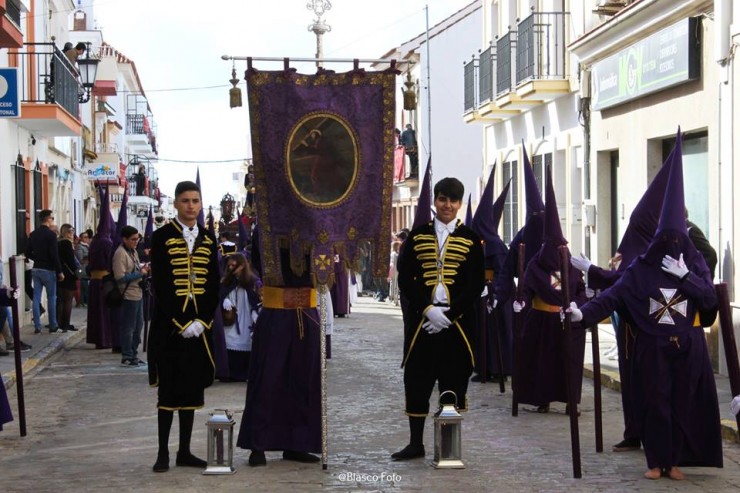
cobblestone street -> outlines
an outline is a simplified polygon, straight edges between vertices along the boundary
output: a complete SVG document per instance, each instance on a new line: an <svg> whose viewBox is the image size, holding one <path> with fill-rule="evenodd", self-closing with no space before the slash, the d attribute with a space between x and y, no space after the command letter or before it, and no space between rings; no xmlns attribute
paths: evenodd
<svg viewBox="0 0 740 493"><path fill-rule="evenodd" d="M248 450L235 450L236 474L231 476L202 476L198 470L174 467L177 435L175 423L170 444L172 468L162 475L150 471L156 455L156 394L147 384L146 369L119 368L119 356L79 342L63 350L49 362L40 366L24 381L29 436L19 438L15 386L8 392L17 418L0 433L0 464L2 491L13 492L119 491L154 492L250 491L279 492L316 491L404 491L415 492L458 491L515 492L548 491L588 492L635 491L736 491L740 482L740 446L725 441L725 469L684 469L688 480L682 483L663 478L653 482L642 478L646 465L642 452L611 453L611 445L621 439L621 414L618 393L603 389L604 427L604 453L596 454L594 446L593 385L584 381L582 415L579 421L584 478L573 480L568 419L559 403L549 415L536 414L524 406L516 419L510 415L511 393L500 394L498 384L471 384L469 396L470 411L463 416L463 448L464 470L436 470L430 466L433 450L432 422L428 419L425 438L427 459L393 463L389 455L408 443L407 419L404 414L401 360L402 336L400 309L362 297L348 318L335 319L332 359L328 361L329 429L329 466L326 472L319 466L282 461L278 452L267 453L268 467L250 468L246 465ZM237 428L244 405L245 384L216 382L206 393L206 408L197 412L192 451L205 457L207 411L224 407L236 411Z"/></svg>

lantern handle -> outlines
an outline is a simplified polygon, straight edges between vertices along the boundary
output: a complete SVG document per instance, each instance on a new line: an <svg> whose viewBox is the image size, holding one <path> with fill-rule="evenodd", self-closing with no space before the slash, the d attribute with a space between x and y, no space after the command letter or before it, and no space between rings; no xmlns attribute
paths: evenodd
<svg viewBox="0 0 740 493"><path fill-rule="evenodd" d="M439 396L439 400L438 401L440 406L443 406L442 399L446 394L451 394L454 398L454 405L457 410L457 396L454 391L450 390L447 390L442 392Z"/></svg>
<svg viewBox="0 0 740 493"><path fill-rule="evenodd" d="M232 415L228 409L214 409L214 411L210 413L208 413L212 416L216 415L214 414L220 412L224 414L229 418L233 417L232 416Z"/></svg>

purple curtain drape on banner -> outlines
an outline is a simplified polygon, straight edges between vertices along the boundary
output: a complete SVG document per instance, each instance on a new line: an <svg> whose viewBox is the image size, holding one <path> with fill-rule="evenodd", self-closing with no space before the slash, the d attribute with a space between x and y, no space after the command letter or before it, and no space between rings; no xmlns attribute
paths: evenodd
<svg viewBox="0 0 740 493"><path fill-rule="evenodd" d="M334 276L333 259L335 250L350 266L357 262L357 244L362 241L371 241L375 276L384 278L389 256L395 113L395 69L378 72L359 70L342 73L322 70L312 75L299 74L293 69L277 71L260 71L250 67L246 73L250 107L251 136L255 169L259 237L264 285L283 285L279 249L289 248L291 268L296 275L309 270L315 283L332 285ZM310 253L310 265L305 265L306 253Z"/></svg>

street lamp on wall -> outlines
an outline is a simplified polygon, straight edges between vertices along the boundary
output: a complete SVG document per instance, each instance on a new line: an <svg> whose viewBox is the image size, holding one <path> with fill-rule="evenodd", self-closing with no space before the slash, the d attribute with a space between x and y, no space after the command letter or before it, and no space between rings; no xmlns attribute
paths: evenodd
<svg viewBox="0 0 740 493"><path fill-rule="evenodd" d="M79 103L87 103L91 97L91 92L95 82L99 60L98 58L92 58L90 54L90 43L87 43L87 48L85 51L85 58L78 58L77 61L78 68L80 75L80 79L83 90L79 95Z"/></svg>

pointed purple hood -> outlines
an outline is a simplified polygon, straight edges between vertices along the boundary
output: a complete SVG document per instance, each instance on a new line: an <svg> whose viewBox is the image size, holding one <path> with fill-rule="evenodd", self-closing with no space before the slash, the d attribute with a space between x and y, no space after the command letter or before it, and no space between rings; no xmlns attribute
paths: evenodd
<svg viewBox="0 0 740 493"><path fill-rule="evenodd" d="M544 213L545 207L537 185L533 169L528 156L523 142L523 172L526 197L526 218L521 237L525 245L525 265L535 256L540 249L543 240L544 218Z"/></svg>
<svg viewBox="0 0 740 493"><path fill-rule="evenodd" d="M472 226L473 219L472 206L472 193L469 193L467 208L464 223L465 226L470 227Z"/></svg>
<svg viewBox="0 0 740 493"><path fill-rule="evenodd" d="M147 221L145 227L145 231L143 237L143 242L144 248L151 248L151 239L153 232L153 210L151 204L148 212Z"/></svg>
<svg viewBox="0 0 740 493"><path fill-rule="evenodd" d="M205 217L203 207L201 207L201 209L198 215L197 220L199 227L205 227ZM202 189L200 179L199 166L197 169L196 176L196 180L195 182L198 187L201 191L201 198L202 196Z"/></svg>
<svg viewBox="0 0 740 493"><path fill-rule="evenodd" d="M496 166L494 164L485 187L482 194L477 208L469 226L473 229L483 241L486 241L495 234L495 228L492 223L493 215L492 216L493 190Z"/></svg>
<svg viewBox="0 0 740 493"><path fill-rule="evenodd" d="M552 168L548 166L546 172L546 196L544 220L544 238L538 256L538 262L547 270L559 270L560 264L558 247L568 244L567 240L563 236L554 189L552 181Z"/></svg>
<svg viewBox="0 0 740 493"><path fill-rule="evenodd" d="M114 230L114 226L110 209L109 192L107 184L105 187L99 185L100 202L101 200L99 219L96 234L102 237L104 236L110 238Z"/></svg>
<svg viewBox="0 0 740 493"><path fill-rule="evenodd" d="M432 217L431 209L433 201L432 199L431 178L431 156L430 154L427 164L417 204L417 208L414 219L412 229L415 229L431 221Z"/></svg>
<svg viewBox="0 0 740 493"><path fill-rule="evenodd" d="M617 250L623 258L618 270L623 270L638 256L645 252L656 232L668 180L672 160L676 150L675 145L670 154L648 187L630 215L630 220ZM677 142L684 138L679 129L676 138Z"/></svg>
<svg viewBox="0 0 740 493"><path fill-rule="evenodd" d="M644 259L650 264L659 266L664 255L669 255L677 259L683 253L686 264L689 268L696 262L705 262L689 238L686 220L686 213L684 191L684 182L682 158L682 138L677 138L675 147L664 167L670 167L660 216L655 234L645 253L640 257Z"/></svg>

